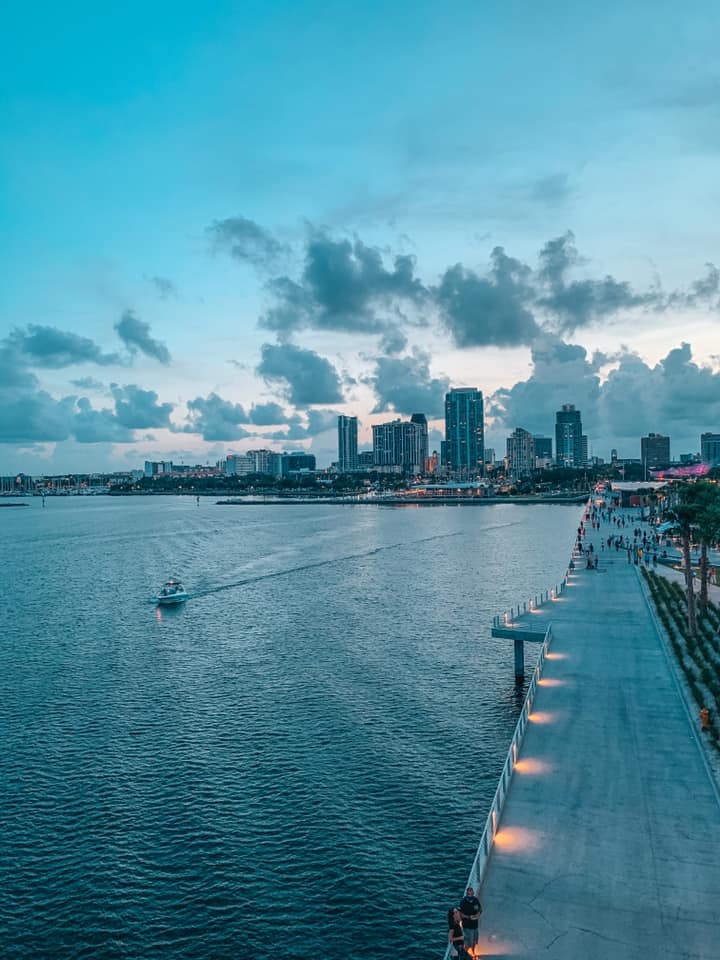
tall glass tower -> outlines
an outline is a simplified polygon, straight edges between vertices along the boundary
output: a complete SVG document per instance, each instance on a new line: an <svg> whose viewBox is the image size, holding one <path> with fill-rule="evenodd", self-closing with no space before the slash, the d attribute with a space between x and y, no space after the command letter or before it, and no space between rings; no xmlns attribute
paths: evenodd
<svg viewBox="0 0 720 960"><path fill-rule="evenodd" d="M583 454L583 431L580 411L571 404L564 404L561 410L556 412L556 466L580 468L585 465L587 458L587 453Z"/></svg>
<svg viewBox="0 0 720 960"><path fill-rule="evenodd" d="M445 397L445 464L452 473L463 476L471 476L483 473L484 463L484 417L482 392L476 388L456 388L449 391Z"/></svg>
<svg viewBox="0 0 720 960"><path fill-rule="evenodd" d="M358 419L354 417L338 415L338 470L341 474L358 471L358 443L357 439Z"/></svg>

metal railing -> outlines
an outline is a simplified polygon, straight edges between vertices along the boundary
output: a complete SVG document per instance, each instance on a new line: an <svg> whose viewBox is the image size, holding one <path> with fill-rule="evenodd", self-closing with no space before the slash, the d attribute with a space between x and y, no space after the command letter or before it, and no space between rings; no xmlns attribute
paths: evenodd
<svg viewBox="0 0 720 960"><path fill-rule="evenodd" d="M548 624L542 646L519 718L517 722L510 746L479 844L477 852L470 871L466 886L473 886L477 893L480 889L488 864L504 806L529 720L534 699L552 637L552 624ZM452 947L448 945L445 954L445 960L450 960Z"/></svg>
<svg viewBox="0 0 720 960"><path fill-rule="evenodd" d="M517 608L511 607L509 612L507 611L493 617L492 626L498 628L513 623L520 617L541 607L557 598L565 591L567 584L567 578L570 572L569 568L562 581L551 589L537 595L522 604L518 604Z"/></svg>

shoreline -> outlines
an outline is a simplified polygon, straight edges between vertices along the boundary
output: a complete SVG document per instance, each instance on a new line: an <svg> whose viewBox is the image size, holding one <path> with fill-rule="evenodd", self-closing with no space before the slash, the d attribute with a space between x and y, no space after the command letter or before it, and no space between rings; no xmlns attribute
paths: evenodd
<svg viewBox="0 0 720 960"><path fill-rule="evenodd" d="M356 499L323 497L303 499L286 498L242 499L232 499L218 500L215 505L228 506L258 506L285 505L302 506L323 504L353 506L419 506L430 507L453 506L476 506L506 504L520 505L549 504L574 505L585 503L587 499L587 493L575 496L565 497L456 497L431 498L423 497L371 498Z"/></svg>

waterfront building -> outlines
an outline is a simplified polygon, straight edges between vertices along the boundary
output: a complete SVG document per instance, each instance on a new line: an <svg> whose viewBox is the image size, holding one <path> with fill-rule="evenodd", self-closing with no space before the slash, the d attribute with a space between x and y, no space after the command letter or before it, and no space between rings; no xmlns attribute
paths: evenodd
<svg viewBox="0 0 720 960"><path fill-rule="evenodd" d="M707 432L701 434L700 440L701 442L701 461L715 466L720 464L720 433L713 433Z"/></svg>
<svg viewBox="0 0 720 960"><path fill-rule="evenodd" d="M226 476L235 476L248 475L255 472L255 461L254 457L247 453L245 454L231 454L226 457Z"/></svg>
<svg viewBox="0 0 720 960"><path fill-rule="evenodd" d="M536 451L533 435L528 431L518 426L507 439L507 470L510 476L515 480L528 476L534 471Z"/></svg>
<svg viewBox="0 0 720 960"><path fill-rule="evenodd" d="M484 447L484 462L486 466L495 464L496 457L495 448Z"/></svg>
<svg viewBox="0 0 720 960"><path fill-rule="evenodd" d="M556 462L558 466L580 468L586 462L587 454L583 458L583 437L581 413L573 404L564 404L560 410L556 412L555 442L556 454ZM587 438L585 438L585 447L587 451Z"/></svg>
<svg viewBox="0 0 720 960"><path fill-rule="evenodd" d="M358 470L358 418L353 416L338 415L338 473L345 473L353 472Z"/></svg>
<svg viewBox="0 0 720 960"><path fill-rule="evenodd" d="M373 463L376 468L389 472L416 474L424 472L427 455L427 422L423 416L423 422L395 420L381 424L373 425Z"/></svg>
<svg viewBox="0 0 720 960"><path fill-rule="evenodd" d="M363 451L358 454L358 467L360 471L369 471L373 469L374 463L374 454L372 450L368 451Z"/></svg>
<svg viewBox="0 0 720 960"><path fill-rule="evenodd" d="M174 469L172 461L144 461L144 476L148 478L160 475L165 475L173 473Z"/></svg>
<svg viewBox="0 0 720 960"><path fill-rule="evenodd" d="M669 437L654 433L649 433L648 436L641 438L641 460L646 470L650 470L664 468L669 466L671 462L670 449L670 441Z"/></svg>
<svg viewBox="0 0 720 960"><path fill-rule="evenodd" d="M464 476L482 474L484 467L484 417L482 392L476 388L453 388L445 395L445 456L444 463L453 474Z"/></svg>

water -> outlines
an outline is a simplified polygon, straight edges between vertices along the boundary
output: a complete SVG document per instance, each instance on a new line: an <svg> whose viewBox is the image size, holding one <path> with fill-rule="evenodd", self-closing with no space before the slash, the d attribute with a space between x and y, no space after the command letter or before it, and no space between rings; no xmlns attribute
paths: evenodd
<svg viewBox="0 0 720 960"><path fill-rule="evenodd" d="M0 545L3 557L0 791L0 953L4 959L161 958L328 957L389 958L407 950L416 959L440 956L446 934L444 911L456 900L468 873L523 696L514 684L512 645L488 636L493 614L556 583L565 569L580 507L503 505L474 508L294 507L222 507L185 498L99 498L34 501L29 509L0 510ZM158 611L149 597L172 574L180 576L193 597L183 609Z"/></svg>

